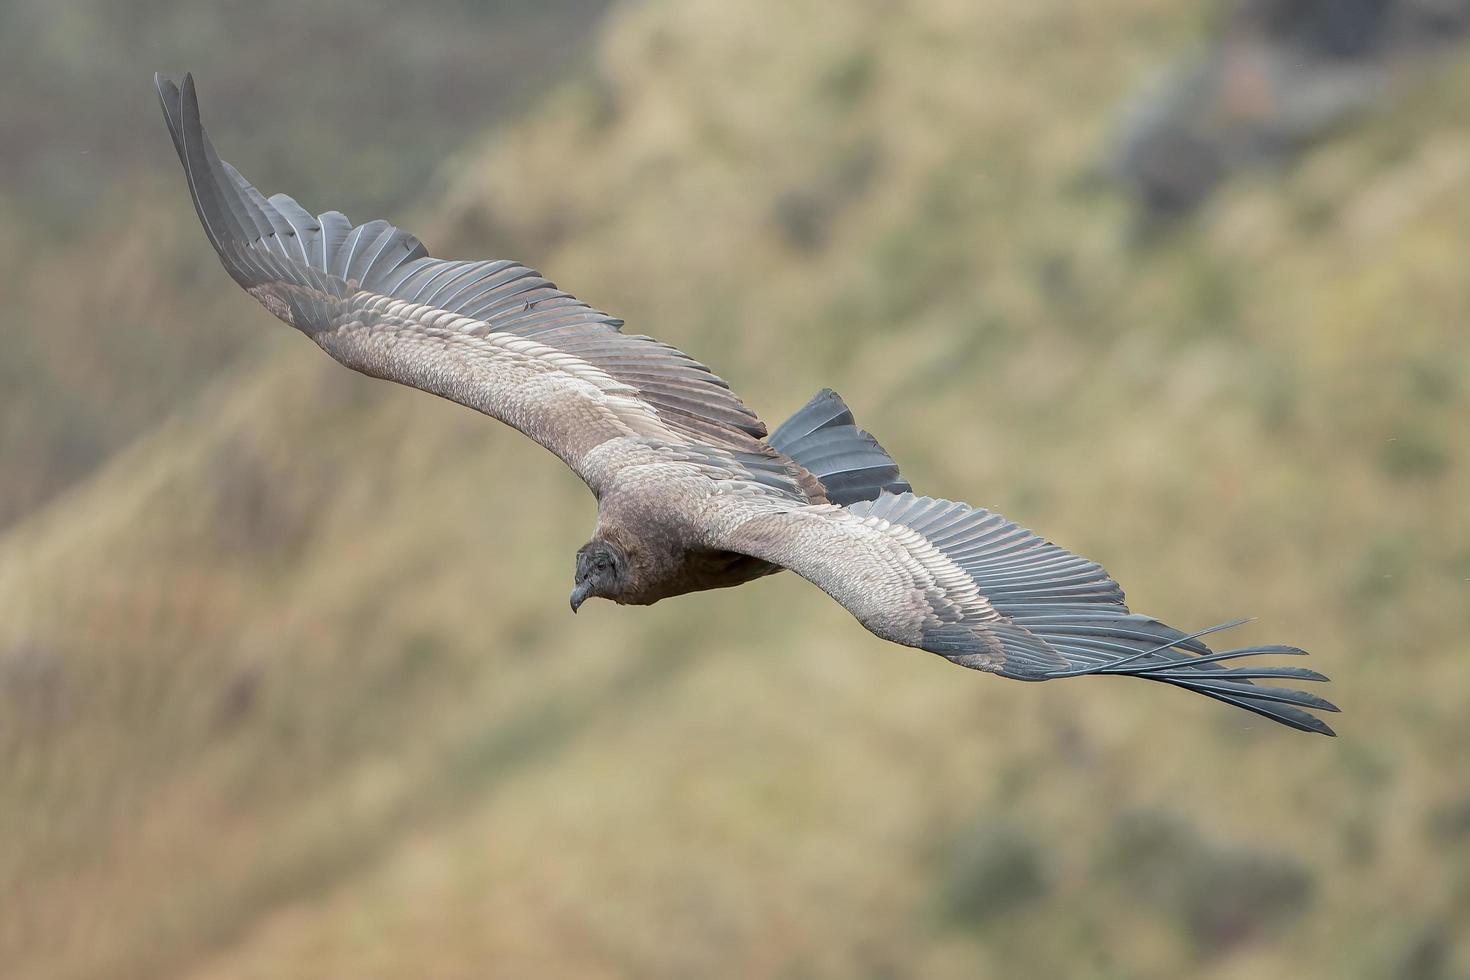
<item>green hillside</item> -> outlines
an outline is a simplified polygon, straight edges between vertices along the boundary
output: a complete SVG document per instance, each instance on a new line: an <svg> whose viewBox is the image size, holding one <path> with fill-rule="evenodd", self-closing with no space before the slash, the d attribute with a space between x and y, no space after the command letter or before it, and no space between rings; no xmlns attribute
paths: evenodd
<svg viewBox="0 0 1470 980"><path fill-rule="evenodd" d="M1470 113L1460 112L1470 64L1460 59L1288 169L1228 188L1188 225L1146 244L1132 239L1127 205L1091 179L1114 111L1201 23L1172 4L745 4L649 2L615 9L585 73L455 157L420 229L436 254L516 254L595 304L713 364L757 411L776 422L824 384L839 390L922 491L988 505L1109 566L1136 607L1188 629L1249 613L1237 641L1299 643L1331 677L1340 739L1307 738L1198 697L1133 680L1009 683L875 640L821 593L788 576L636 610L595 603L567 614L573 550L590 534L595 508L577 480L530 442L463 409L344 372L209 270L209 308L263 337L257 349L81 486L0 538L0 963L24 978L769 977L1441 977L1470 975L1470 714L1470 512L1464 505L1470 438ZM245 170L265 190L278 188L268 161ZM172 270L139 268L165 296Z"/></svg>
<svg viewBox="0 0 1470 980"><path fill-rule="evenodd" d="M115 450L137 438L249 349L252 334L231 319L229 297L218 289L216 259L198 248L198 221L178 204L178 173L148 78L158 69L175 75L191 68L207 78L214 134L246 169L269 167L271 178L305 200L325 200L352 215L400 209L423 197L445 155L567 74L574 74L607 0L501 0L493 4L410 5L382 0L257 0L248 4L201 4L183 0L14 0L0 5L0 60L21 84L0 86L0 339L0 530L90 475Z"/></svg>

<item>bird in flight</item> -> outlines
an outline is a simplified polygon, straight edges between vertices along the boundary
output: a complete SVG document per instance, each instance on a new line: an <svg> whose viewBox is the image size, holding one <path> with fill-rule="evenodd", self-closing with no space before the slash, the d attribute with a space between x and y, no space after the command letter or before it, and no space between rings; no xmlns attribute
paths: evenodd
<svg viewBox="0 0 1470 980"><path fill-rule="evenodd" d="M639 606L689 592L733 586L787 569L821 588L877 637L938 654L961 666L1028 681L1108 674L1141 677L1198 692L1298 730L1334 734L1313 711L1338 710L1322 698L1277 682L1327 680L1309 668L1256 665L1258 655L1300 655L1299 648L1269 644L1214 652L1203 638L1241 621L1187 634L1127 608L1119 585L1100 567L981 507L915 494L890 457L830 389L819 393L773 432L708 367L669 345L622 330L622 321L592 308L526 267L509 260L455 261L433 258L417 238L381 219L355 225L337 210L314 215L283 193L267 198L217 155L202 127L192 76L180 84L154 76L164 115L204 232L230 276L263 306L352 370L436 394L500 420L554 453L586 483L597 500L596 530L576 554L572 611L594 596Z"/></svg>

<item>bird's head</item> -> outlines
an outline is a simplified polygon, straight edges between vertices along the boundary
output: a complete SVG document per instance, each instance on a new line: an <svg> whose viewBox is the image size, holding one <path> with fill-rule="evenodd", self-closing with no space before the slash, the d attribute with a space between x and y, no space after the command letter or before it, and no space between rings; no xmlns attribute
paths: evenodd
<svg viewBox="0 0 1470 980"><path fill-rule="evenodd" d="M574 614L588 597L616 598L624 591L628 583L629 564L626 555L615 545L605 540L593 539L577 551L574 586L570 598L570 604Z"/></svg>

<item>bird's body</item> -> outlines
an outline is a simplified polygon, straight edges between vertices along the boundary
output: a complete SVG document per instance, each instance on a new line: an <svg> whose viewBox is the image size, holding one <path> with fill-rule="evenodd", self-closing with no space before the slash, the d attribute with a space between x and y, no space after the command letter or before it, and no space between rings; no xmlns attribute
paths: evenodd
<svg viewBox="0 0 1470 980"><path fill-rule="evenodd" d="M230 276L268 309L351 369L440 395L511 425L556 455L589 486L598 503L595 533L578 553L571 608L594 596L640 606L689 592L734 586L785 569L818 585L878 637L937 653L964 666L1027 680L1105 673L1141 676L1197 691L1299 729L1332 734L1308 709L1337 710L1327 702L1299 690L1257 684L1262 679L1326 680L1304 668L1225 666L1225 661L1265 654L1300 654L1292 647L1260 646L1215 653L1198 638L1127 610L1122 591L1103 569L982 508L913 494L893 461L832 391L822 391L773 433L721 380L692 357L650 338L621 332L621 321L586 305L522 265L507 261L457 262L432 258L417 239L381 220L354 226L337 211L314 216L284 194L266 198L216 155L201 126L191 77L181 87L156 79L164 112L204 229Z"/></svg>
<svg viewBox="0 0 1470 980"><path fill-rule="evenodd" d="M646 605L684 593L735 586L781 569L767 563L713 546L704 519L720 511L713 465L680 458L675 449L637 444L610 450L623 456L598 501L598 518L592 541L609 543L627 561L628 573L624 586L606 597L623 604Z"/></svg>

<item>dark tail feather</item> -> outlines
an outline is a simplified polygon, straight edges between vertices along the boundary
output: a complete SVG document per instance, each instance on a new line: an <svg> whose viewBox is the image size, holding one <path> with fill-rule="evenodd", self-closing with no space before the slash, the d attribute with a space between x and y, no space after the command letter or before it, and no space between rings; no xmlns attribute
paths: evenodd
<svg viewBox="0 0 1470 980"><path fill-rule="evenodd" d="M852 413L835 392L825 388L773 432L768 440L771 445L803 466L821 481L831 502L843 506L864 500L874 500L884 491L897 494L912 489L899 473L897 465L871 434L857 428Z"/></svg>

